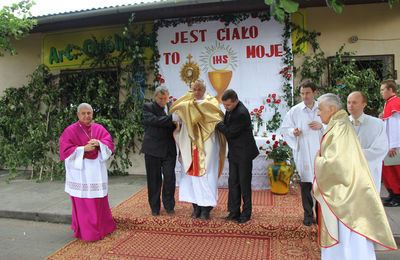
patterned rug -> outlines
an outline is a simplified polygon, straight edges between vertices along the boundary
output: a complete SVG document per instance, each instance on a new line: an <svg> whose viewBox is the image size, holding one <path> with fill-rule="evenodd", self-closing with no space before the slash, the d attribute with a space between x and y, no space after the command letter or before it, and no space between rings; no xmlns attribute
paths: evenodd
<svg viewBox="0 0 400 260"><path fill-rule="evenodd" d="M303 215L300 193L298 189L291 190L287 195L274 195L268 190L252 192L253 208L252 219L244 224L238 224L234 222L222 220L221 217L226 216L227 189L219 189L219 195L218 206L212 210L210 220L191 219L192 205L188 203L176 202L175 215L168 215L162 208L161 215L156 217L152 217L147 201L147 189L143 189L111 210L117 225L117 230L100 241L94 242L86 242L79 240L75 240L51 255L48 259L320 259L320 250L317 243L317 230L316 225L309 227L302 225Z"/></svg>

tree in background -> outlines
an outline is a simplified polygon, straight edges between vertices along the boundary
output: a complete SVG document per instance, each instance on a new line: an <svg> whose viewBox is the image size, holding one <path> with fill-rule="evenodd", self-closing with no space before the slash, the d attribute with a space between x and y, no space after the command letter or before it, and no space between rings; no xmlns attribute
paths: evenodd
<svg viewBox="0 0 400 260"><path fill-rule="evenodd" d="M35 3L30 0L24 0L17 3L15 3L10 6L3 6L0 12L0 56L4 56L4 53L8 53L11 55L16 55L17 53L11 43L11 39L18 39L22 37L27 35L33 28L37 23L36 19L32 19L32 16L29 10Z"/></svg>

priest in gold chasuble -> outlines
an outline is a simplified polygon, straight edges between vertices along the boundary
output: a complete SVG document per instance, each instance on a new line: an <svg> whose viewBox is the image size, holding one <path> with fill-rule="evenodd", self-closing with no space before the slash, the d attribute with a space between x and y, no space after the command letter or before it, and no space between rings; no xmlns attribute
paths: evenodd
<svg viewBox="0 0 400 260"><path fill-rule="evenodd" d="M334 94L328 93L318 99L318 113L323 124L327 124L321 143L321 147L315 158L315 178L313 184L313 194L319 205L319 243L321 247L321 259L375 259L375 250L393 250L397 248L381 201L357 136L347 114L343 109L339 97Z"/></svg>
<svg viewBox="0 0 400 260"><path fill-rule="evenodd" d="M192 203L194 209L191 218L209 219L211 209L217 205L218 193L218 178L222 172L225 158L226 146L226 140L224 136L217 131L215 131L215 127L218 122L223 120L224 115L220 108L218 100L214 97L206 93L206 86L202 80L198 80L193 85L191 90L185 95L177 100L170 108L170 113L173 113L173 121L180 122L180 126L174 133L174 138L178 145L183 166L185 173L182 178L179 185L179 200Z"/></svg>

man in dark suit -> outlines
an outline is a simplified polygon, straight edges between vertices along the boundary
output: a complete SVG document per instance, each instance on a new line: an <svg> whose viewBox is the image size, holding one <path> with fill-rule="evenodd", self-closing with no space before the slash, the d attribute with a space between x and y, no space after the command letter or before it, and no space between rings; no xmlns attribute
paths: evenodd
<svg viewBox="0 0 400 260"><path fill-rule="evenodd" d="M143 108L143 115L145 127L145 132L141 150L145 155L145 162L147 178L148 198L153 217L160 214L160 201L161 187L163 187L162 192L162 199L164 207L169 215L174 213L175 200L174 197L176 181L175 177L176 147L173 137L173 133L175 126L172 120L172 115L168 115L169 105L168 101L169 95L168 89L164 86L156 87L155 94L155 101L146 103Z"/></svg>
<svg viewBox="0 0 400 260"><path fill-rule="evenodd" d="M252 161L259 153L258 148L253 137L251 123L250 115L246 107L238 99L236 92L232 90L226 90L222 96L222 102L226 110L224 121L217 124L217 128L225 135L228 142L229 176L228 185L229 189L228 202L228 207L229 215L223 219L228 220L235 220L239 223L244 223L250 220L252 211L251 192L252 166ZM241 202L243 198L243 205L242 212L240 212Z"/></svg>

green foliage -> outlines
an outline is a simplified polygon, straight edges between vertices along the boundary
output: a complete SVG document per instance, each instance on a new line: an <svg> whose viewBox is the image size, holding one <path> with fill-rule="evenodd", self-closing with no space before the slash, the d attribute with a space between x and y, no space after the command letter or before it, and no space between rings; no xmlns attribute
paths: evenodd
<svg viewBox="0 0 400 260"><path fill-rule="evenodd" d="M32 19L29 10L34 3L29 0L23 0L16 4L12 4L11 6L4 6L0 11L0 56L4 56L3 51L12 55L18 54L14 48L11 43L11 39L18 39L28 34L29 31L37 24L36 20Z"/></svg>
<svg viewBox="0 0 400 260"><path fill-rule="evenodd" d="M281 23L283 23L285 18L285 12L288 13L293 13L297 11L300 4L291 0L265 0L264 3L270 6L270 15L273 17Z"/></svg>
<svg viewBox="0 0 400 260"><path fill-rule="evenodd" d="M342 46L330 63L330 81L326 91L339 95L344 105L347 104L347 96L354 91L362 91L367 97L367 106L365 109L365 113L377 116L383 108L384 102L380 95L380 81L375 71L370 68L366 69L359 69L356 64L354 58L348 62L343 60L344 56L354 55L354 53L344 52L344 46Z"/></svg>
<svg viewBox="0 0 400 260"><path fill-rule="evenodd" d="M94 122L101 124L110 132L115 143L115 150L110 163L112 174L126 174L126 170L132 165L128 155L136 150L136 141L142 136L144 129L142 119L142 105L144 101L143 91L149 87L144 80L147 76L145 68L144 47L149 45L152 35L147 35L140 29L137 33L137 28L131 23L124 30L123 40L129 44L129 48L120 53L118 57L113 57L105 46L103 39L96 43L100 45L97 55L87 57L84 62L89 63L92 69L80 70L68 70L58 74L52 74L47 66L41 65L33 73L27 86L6 89L4 94L0 99L0 166L9 169L12 174L16 173L17 168L32 168L31 177L39 180L50 179L64 179L64 163L59 161L59 138L64 129L69 125L77 121L76 110L77 106L83 102L91 104L94 110Z"/></svg>

